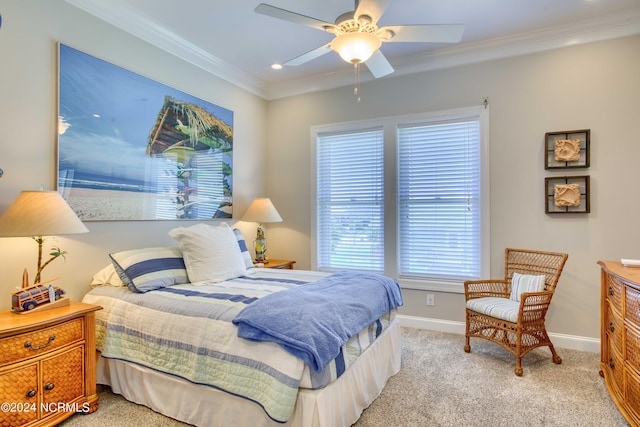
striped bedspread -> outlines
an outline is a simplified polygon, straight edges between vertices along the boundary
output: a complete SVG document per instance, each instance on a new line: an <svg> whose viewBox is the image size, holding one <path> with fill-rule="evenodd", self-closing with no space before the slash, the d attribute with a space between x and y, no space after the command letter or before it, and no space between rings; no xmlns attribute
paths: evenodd
<svg viewBox="0 0 640 427"><path fill-rule="evenodd" d="M316 271L256 269L253 274L224 282L194 286L189 284L177 285L141 294L131 292L126 288L104 286L92 289L82 301L102 306L103 310L96 312L96 344L103 357L128 361L199 384L210 386L253 401L262 407L268 416L278 422L286 422L293 412L299 388L322 388L342 374L355 360L386 328L395 315L395 310L386 314L353 337L342 347L339 355L322 372L316 372L275 343L259 343L237 337L237 327L230 322L247 305L266 295L320 279L327 275Z"/></svg>

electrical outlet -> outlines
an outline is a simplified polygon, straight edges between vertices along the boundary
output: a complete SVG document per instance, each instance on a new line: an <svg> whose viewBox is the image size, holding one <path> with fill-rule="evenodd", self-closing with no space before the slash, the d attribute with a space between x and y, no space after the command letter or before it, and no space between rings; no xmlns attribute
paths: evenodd
<svg viewBox="0 0 640 427"><path fill-rule="evenodd" d="M434 306L435 302L434 301L434 294L427 294L427 298L426 303L427 306Z"/></svg>

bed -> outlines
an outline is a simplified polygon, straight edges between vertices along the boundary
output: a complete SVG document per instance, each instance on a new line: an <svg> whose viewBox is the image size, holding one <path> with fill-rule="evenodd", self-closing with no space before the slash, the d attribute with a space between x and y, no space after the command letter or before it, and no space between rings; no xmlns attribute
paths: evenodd
<svg viewBox="0 0 640 427"><path fill-rule="evenodd" d="M204 278L193 268L191 255L192 232L177 238L179 246L175 248L151 248L111 254L113 263L94 276L94 287L82 300L103 307L96 317L98 360L97 381L129 400L186 423L205 426L347 426L353 424L384 388L386 381L400 370L400 328L396 313L403 300L396 282L382 276L367 273L339 272L331 275L314 271L261 269L252 268L241 233L233 229L235 247L231 248L228 239L225 252L238 252L244 266L231 273L219 274L230 264L227 255L215 266L215 278ZM205 259L211 254L199 247L197 257ZM207 234L208 230L200 228L195 235ZM330 317L335 310L338 320ZM210 244L212 235L204 239Z"/></svg>

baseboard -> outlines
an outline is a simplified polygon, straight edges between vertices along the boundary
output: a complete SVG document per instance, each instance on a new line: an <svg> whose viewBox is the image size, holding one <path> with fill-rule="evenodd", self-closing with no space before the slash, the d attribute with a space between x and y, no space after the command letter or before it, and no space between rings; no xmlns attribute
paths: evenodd
<svg viewBox="0 0 640 427"><path fill-rule="evenodd" d="M405 315L398 315L401 326L438 331L443 332L460 334L464 335L465 331L465 324L462 322L450 321L446 320ZM601 351L600 343L600 339L562 334L552 333L550 331L549 335L555 347L598 353Z"/></svg>

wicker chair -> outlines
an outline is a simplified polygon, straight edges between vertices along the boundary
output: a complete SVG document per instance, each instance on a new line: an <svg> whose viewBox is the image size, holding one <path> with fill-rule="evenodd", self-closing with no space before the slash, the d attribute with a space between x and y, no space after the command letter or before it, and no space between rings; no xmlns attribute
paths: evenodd
<svg viewBox="0 0 640 427"><path fill-rule="evenodd" d="M464 349L468 354L471 350L470 345L470 337L484 338L501 345L516 356L515 375L523 376L522 357L535 348L548 345L552 354L553 362L559 364L563 361L557 354L545 328L545 317L568 254L506 248L505 253L505 279L468 281L464 283L466 303L466 341ZM543 291L522 293L517 302L511 295L513 273L528 276L518 276L518 283L522 278L538 280L538 285ZM531 277L545 275L543 284L541 278Z"/></svg>

